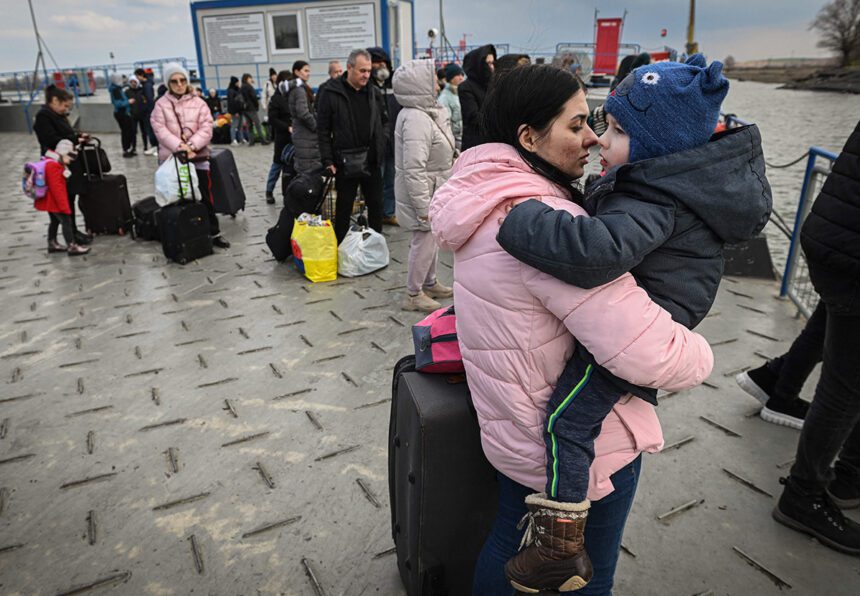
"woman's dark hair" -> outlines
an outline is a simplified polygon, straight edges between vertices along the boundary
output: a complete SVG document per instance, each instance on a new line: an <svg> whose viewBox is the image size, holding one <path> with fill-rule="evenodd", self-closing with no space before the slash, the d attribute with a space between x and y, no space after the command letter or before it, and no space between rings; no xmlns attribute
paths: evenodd
<svg viewBox="0 0 860 596"><path fill-rule="evenodd" d="M46 87L45 92L46 104L50 104L55 98L62 102L64 102L72 100L74 96L68 91L52 84Z"/></svg>
<svg viewBox="0 0 860 596"><path fill-rule="evenodd" d="M301 60L298 60L293 63L291 70L294 74L297 70L300 70L306 66L309 66L309 63L305 61Z"/></svg>
<svg viewBox="0 0 860 596"><path fill-rule="evenodd" d="M244 73L241 78L242 84L246 84L252 77L252 75L248 73Z"/></svg>
<svg viewBox="0 0 860 596"><path fill-rule="evenodd" d="M500 142L519 148L519 131L522 125L528 125L539 133L546 130L561 112L565 103L577 93L584 90L583 82L572 72L548 65L522 65L501 74L492 84L482 107L482 125L486 142Z"/></svg>
<svg viewBox="0 0 860 596"><path fill-rule="evenodd" d="M291 80L293 76L291 72L287 70L282 70L277 73L276 85L278 85L282 82Z"/></svg>

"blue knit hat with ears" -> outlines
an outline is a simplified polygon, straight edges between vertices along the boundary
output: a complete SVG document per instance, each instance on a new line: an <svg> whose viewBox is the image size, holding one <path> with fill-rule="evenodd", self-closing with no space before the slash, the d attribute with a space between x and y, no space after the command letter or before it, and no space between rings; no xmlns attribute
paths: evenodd
<svg viewBox="0 0 860 596"><path fill-rule="evenodd" d="M715 61L708 66L703 55L694 53L685 63L661 62L637 68L623 80L605 102L605 111L615 118L630 138L630 162L637 161L695 148L708 142L718 122L720 106L728 92L729 82L722 74L722 63Z"/></svg>

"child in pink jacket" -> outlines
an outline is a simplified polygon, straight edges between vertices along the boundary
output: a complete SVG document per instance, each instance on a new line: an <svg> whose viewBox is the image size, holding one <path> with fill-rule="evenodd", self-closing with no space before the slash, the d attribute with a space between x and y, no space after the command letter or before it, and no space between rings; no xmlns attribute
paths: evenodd
<svg viewBox="0 0 860 596"><path fill-rule="evenodd" d="M431 228L439 244L454 252L454 285L459 343L481 429L483 449L490 463L508 479L537 491L546 486L546 455L543 438L546 407L555 384L577 341L587 348L601 366L633 384L676 390L697 385L710 374L714 359L705 339L671 320L670 314L655 304L628 273L591 291L571 286L514 259L496 241L500 220L513 202L536 196L546 205L573 215L587 215L583 208L573 200L572 182L580 177L595 135L584 125L588 111L582 87L571 73L547 66L529 66L498 79L487 100L494 109L485 113L491 142L469 150L457 160L451 179L435 193L430 209ZM662 434L652 405L633 398L616 404L604 419L590 472L588 497L599 500L613 491L612 475L638 459L641 451L656 451L662 446ZM544 518L562 523L540 525L529 535L545 544L557 541L579 551L588 540L582 512L555 511ZM480 564L476 574L475 594L500 594L511 592L502 567L517 550L505 554L494 572ZM617 552L596 563L602 584L611 586ZM614 520L612 540L619 543L623 520ZM527 507L520 501L499 506L501 511ZM535 151L524 148L520 135L531 137ZM485 550L511 540L490 538ZM498 522L493 534L509 526ZM591 579L590 569L575 570ZM601 523L594 533L605 532Z"/></svg>

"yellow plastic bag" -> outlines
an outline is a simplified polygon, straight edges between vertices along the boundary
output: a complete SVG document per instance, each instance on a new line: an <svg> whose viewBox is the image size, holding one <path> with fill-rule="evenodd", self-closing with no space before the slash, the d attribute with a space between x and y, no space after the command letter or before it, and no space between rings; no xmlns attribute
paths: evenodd
<svg viewBox="0 0 860 596"><path fill-rule="evenodd" d="M333 281L337 279L338 255L338 249L336 237L330 221L326 220L325 225L315 226L296 220L291 237L292 250L296 266L311 282L318 282Z"/></svg>

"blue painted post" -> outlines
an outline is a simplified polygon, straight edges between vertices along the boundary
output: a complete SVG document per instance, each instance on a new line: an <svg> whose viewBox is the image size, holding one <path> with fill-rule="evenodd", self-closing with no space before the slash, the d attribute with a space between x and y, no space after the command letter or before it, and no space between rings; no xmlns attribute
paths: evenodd
<svg viewBox="0 0 860 596"><path fill-rule="evenodd" d="M798 244L800 240L800 234L803 222L809 187L811 183L817 157L822 157L835 162L837 155L831 152L818 147L810 147L808 160L795 219L794 227L780 290L780 296L783 297L787 295L795 263L795 257L799 249Z"/></svg>

